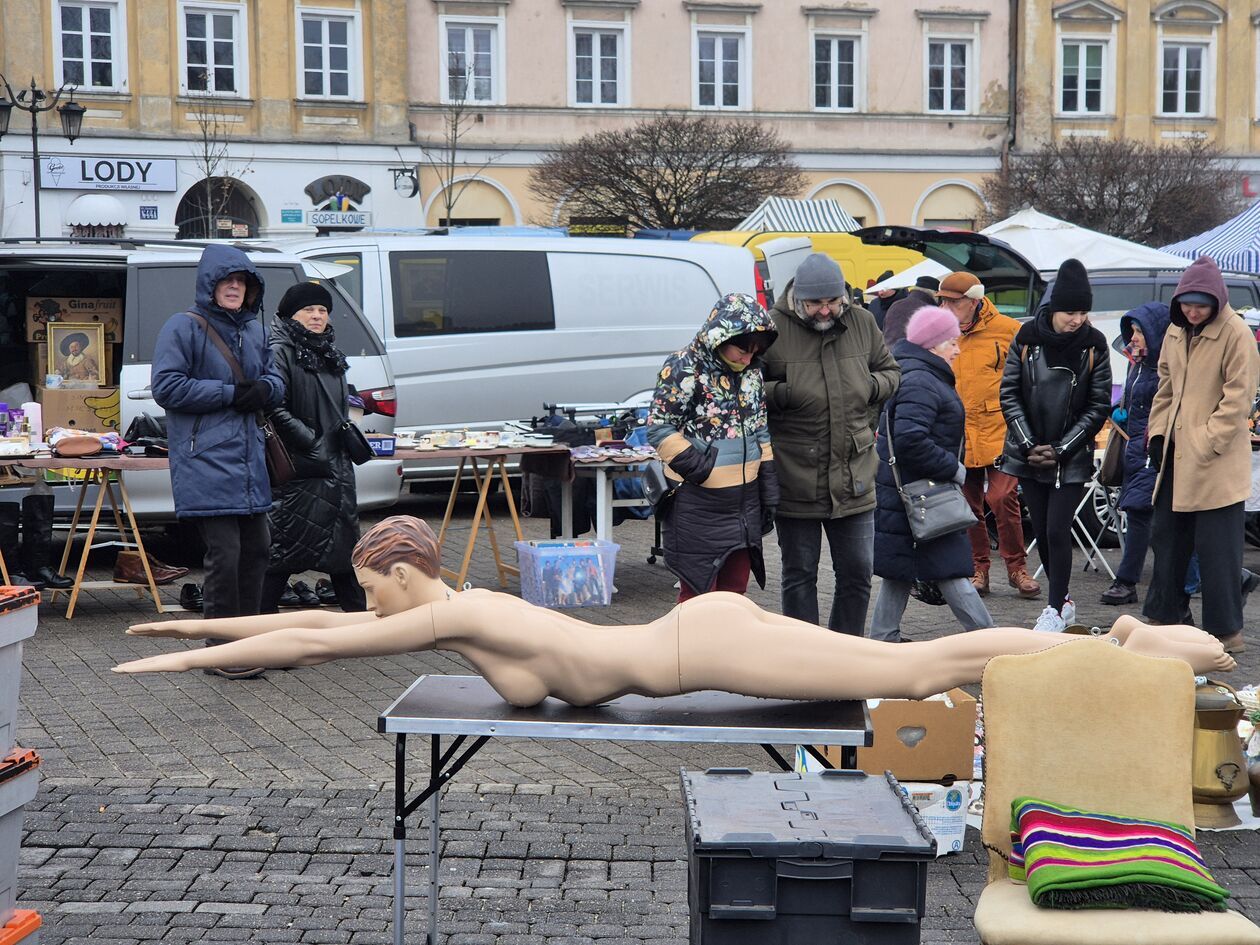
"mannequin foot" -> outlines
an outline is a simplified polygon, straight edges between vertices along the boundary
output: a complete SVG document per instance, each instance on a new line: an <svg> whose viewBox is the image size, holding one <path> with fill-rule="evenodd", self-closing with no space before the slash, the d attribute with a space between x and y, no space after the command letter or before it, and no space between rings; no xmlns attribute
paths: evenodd
<svg viewBox="0 0 1260 945"><path fill-rule="evenodd" d="M1165 627L1153 628L1140 626L1132 629L1122 646L1130 651L1144 656L1181 658L1189 663L1196 674L1228 672L1236 668L1237 664L1234 658L1226 652L1219 640L1205 633L1210 642L1176 639L1160 633Z"/></svg>
<svg viewBox="0 0 1260 945"><path fill-rule="evenodd" d="M1179 624L1157 625L1146 624L1133 615L1122 615L1116 619L1108 635L1119 640L1123 646L1130 634L1139 629L1150 632L1166 639L1189 643L1208 645L1219 644L1221 640L1211 634L1192 626Z"/></svg>

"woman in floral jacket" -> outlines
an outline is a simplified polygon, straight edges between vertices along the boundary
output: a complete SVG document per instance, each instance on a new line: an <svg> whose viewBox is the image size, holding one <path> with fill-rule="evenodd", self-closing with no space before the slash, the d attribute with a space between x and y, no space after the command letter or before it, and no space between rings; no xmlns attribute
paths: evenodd
<svg viewBox="0 0 1260 945"><path fill-rule="evenodd" d="M779 493L768 432L760 356L778 336L769 313L750 295L732 294L721 298L691 344L667 358L658 378L649 419L648 437L665 465L666 476L677 488L656 510L662 519L665 562L680 579L679 602L712 589L744 593L751 573L764 588L761 537L772 529Z"/></svg>

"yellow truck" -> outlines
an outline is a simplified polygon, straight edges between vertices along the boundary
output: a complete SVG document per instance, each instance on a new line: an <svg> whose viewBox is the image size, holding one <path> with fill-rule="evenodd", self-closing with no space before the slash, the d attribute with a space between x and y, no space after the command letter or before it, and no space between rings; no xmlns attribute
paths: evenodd
<svg viewBox="0 0 1260 945"><path fill-rule="evenodd" d="M773 231L712 231L696 235L691 241L717 243L746 247L752 252L762 275L764 257L757 247L766 241L788 237L808 237L815 252L825 253L839 263L850 286L864 290L870 280L876 279L890 269L895 273L926 260L923 255L915 251L894 246L868 245L849 233L808 233ZM781 287L775 286L774 291L776 295Z"/></svg>

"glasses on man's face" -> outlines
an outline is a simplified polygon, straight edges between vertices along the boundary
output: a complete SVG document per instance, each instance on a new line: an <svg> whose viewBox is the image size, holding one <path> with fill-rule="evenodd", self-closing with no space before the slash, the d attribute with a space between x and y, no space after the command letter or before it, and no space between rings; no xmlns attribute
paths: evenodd
<svg viewBox="0 0 1260 945"><path fill-rule="evenodd" d="M831 299L809 300L803 302L804 309L811 314L818 312L825 308L833 312L838 311L841 303L841 298L829 298Z"/></svg>

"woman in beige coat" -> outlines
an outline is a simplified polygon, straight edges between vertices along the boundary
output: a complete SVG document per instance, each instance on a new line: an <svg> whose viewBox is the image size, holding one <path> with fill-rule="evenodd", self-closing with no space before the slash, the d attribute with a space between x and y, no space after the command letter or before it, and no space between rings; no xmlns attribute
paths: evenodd
<svg viewBox="0 0 1260 945"><path fill-rule="evenodd" d="M1202 626L1234 653L1243 647L1241 573L1244 536L1244 502L1250 493L1251 459L1248 419L1260 379L1260 356L1254 334L1229 305L1226 287L1218 267L1209 257L1200 257L1185 272L1170 303L1171 324L1164 339L1158 366L1159 384L1152 404L1147 431L1149 462L1159 471L1155 486L1153 532L1154 570L1143 612L1148 619L1163 624L1182 623L1189 601L1184 589L1186 571L1192 552L1198 552L1202 577Z"/></svg>

